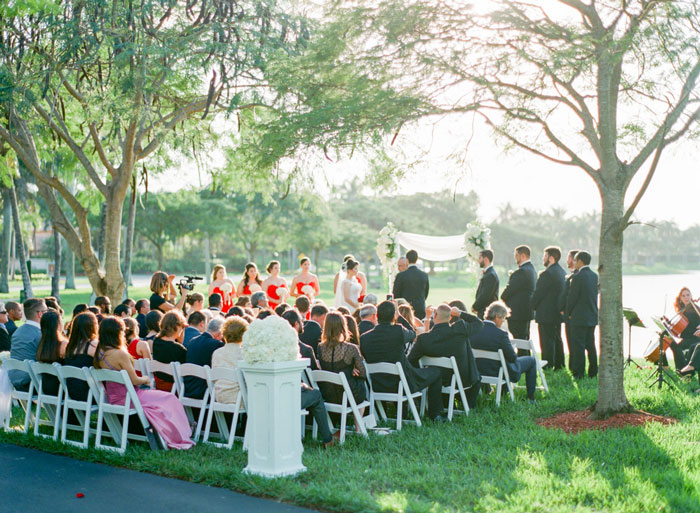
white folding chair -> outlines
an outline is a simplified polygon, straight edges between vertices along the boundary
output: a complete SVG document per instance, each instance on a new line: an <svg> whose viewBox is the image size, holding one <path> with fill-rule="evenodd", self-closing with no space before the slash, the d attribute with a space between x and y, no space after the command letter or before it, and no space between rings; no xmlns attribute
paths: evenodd
<svg viewBox="0 0 700 513"><path fill-rule="evenodd" d="M141 373L142 376L149 376L146 361L147 363L147 359L141 358L134 360L134 367L137 372Z"/></svg>
<svg viewBox="0 0 700 513"><path fill-rule="evenodd" d="M389 420L386 415L382 402L397 402L396 430L401 430L403 419L402 407L404 402L408 403L410 409L416 425L421 426L422 424L414 400L422 396L422 391L411 392L402 367L400 362L393 363L382 362L378 363L366 363L367 374L370 385L374 403L380 416L384 421ZM398 383L397 392L379 392L375 390L372 384L372 376L376 374L384 374L398 376Z"/></svg>
<svg viewBox="0 0 700 513"><path fill-rule="evenodd" d="M497 352L473 349L473 354L476 359L486 359L500 362L501 366L498 376L496 377L481 375L481 382L486 384L495 385L496 387L496 404L500 405L502 385L506 385L512 401L515 401L513 387L510 381L508 372L504 356L502 351L500 348Z"/></svg>
<svg viewBox="0 0 700 513"><path fill-rule="evenodd" d="M209 404L204 433L203 442L207 442L219 447L231 448L236 437L235 432L239 415L246 412L244 404L245 400L245 385L242 378L242 374L238 369L221 367L209 368L208 366L204 368L208 387ZM238 382L240 388L235 404L219 402L216 394L215 385L218 380L224 380L234 382ZM218 431L221 437L227 443L219 443L210 441L210 435L212 420L215 416ZM231 413L233 417L230 426L226 421L224 413Z"/></svg>
<svg viewBox="0 0 700 513"><path fill-rule="evenodd" d="M549 393L547 382L543 369L548 364L548 360L540 360L537 352L535 349L534 342L531 340L513 339L512 342L514 346L518 349L530 350L532 355L536 361L536 366L538 374L543 385L536 388L545 391L545 393ZM516 385L516 388L525 388L521 385Z"/></svg>
<svg viewBox="0 0 700 513"><path fill-rule="evenodd" d="M188 397L186 395L185 377L195 377L201 379L206 382L207 378L206 370L210 366L204 366L188 363L182 364L177 361L172 363L177 385L177 395L184 408L190 423L195 421L194 416L194 409L198 409L199 411L196 421L196 427L193 439L196 443L200 436L202 427L204 423L206 411L209 405L209 400L210 390L208 386L205 390L203 397L200 399Z"/></svg>
<svg viewBox="0 0 700 513"><path fill-rule="evenodd" d="M465 415L469 415L469 407L464 390L465 390L460 376L455 357L454 356L446 357L434 357L422 356L419 361L420 367L436 367L448 369L452 371L452 377L450 385L442 387L442 393L449 395L448 419L452 421L454 410L454 399L458 393L463 405L463 411ZM426 394L424 391L421 403L421 415L424 415Z"/></svg>
<svg viewBox="0 0 700 513"><path fill-rule="evenodd" d="M35 409L36 420L34 424L34 435L55 440L58 438L60 427L62 402L63 396L63 387L58 375L57 366L61 365L57 363L50 364L33 361L29 363L30 374L35 382L35 386L37 391L36 398L36 411ZM56 395L47 394L44 390L44 383L47 375L55 378L59 385L58 390ZM42 408L46 413L48 420L48 424L53 426L53 431L52 435L46 435L39 432L40 425L43 424L41 418Z"/></svg>
<svg viewBox="0 0 700 513"><path fill-rule="evenodd" d="M342 400L340 404L336 403L331 403L324 400L327 412L337 413L341 415L340 431L340 443L344 443L345 439L347 424L347 415L351 413L360 429L360 433L364 436L368 436L363 417L359 410L370 406L370 402L366 400L359 404L356 403L345 374L341 372L337 373L321 370L309 370L307 371L312 383L312 387L317 388L317 383L327 383L332 385L341 386L343 390Z"/></svg>
<svg viewBox="0 0 700 513"><path fill-rule="evenodd" d="M110 450L121 453L125 452L128 439L143 441L148 441L147 436L129 433L129 418L134 415L138 418L145 432L151 428L126 370L111 370L90 368L90 373L98 389L98 414L95 447L99 449ZM104 384L108 382L116 383L127 387L124 404L111 404L107 399ZM103 423L107 423L109 435L117 445L115 446L102 444ZM161 437L160 441L163 448L168 449ZM154 434L160 438L154 429ZM119 420L120 415L122 419L120 424Z"/></svg>
<svg viewBox="0 0 700 513"><path fill-rule="evenodd" d="M31 361L27 360L25 361L8 358L3 360L2 364L2 368L8 372L13 371L18 371L26 373L30 378L29 386L27 391L16 390L10 379L11 391L11 401L19 403L25 412L25 418L23 428L23 433L26 434L29 432L29 425L33 418L32 408L35 397L35 383L31 373L29 365ZM10 430L10 416L5 421L3 428L6 430Z"/></svg>
<svg viewBox="0 0 700 513"><path fill-rule="evenodd" d="M180 362L163 363L156 360L146 359L142 359L142 369L145 369L147 375L151 381L152 388L156 388L155 375L156 372L166 374L172 377L173 381L173 385L171 391L174 395L178 395L178 384L174 368L173 363L178 363Z"/></svg>
<svg viewBox="0 0 700 513"><path fill-rule="evenodd" d="M93 403L93 389L96 387L90 387L89 384L92 379L88 367L79 368L70 366L60 366L58 369L58 376L63 388L64 394L62 414L61 437L61 442L83 448L87 448L90 434L91 415L99 410L97 405ZM68 386L68 379L75 379L82 380L88 383L88 397L84 400L78 400L70 397ZM68 430L83 432L82 442L75 441L67 439L67 434ZM72 424L68 424L69 410L73 410L78 423L77 425Z"/></svg>

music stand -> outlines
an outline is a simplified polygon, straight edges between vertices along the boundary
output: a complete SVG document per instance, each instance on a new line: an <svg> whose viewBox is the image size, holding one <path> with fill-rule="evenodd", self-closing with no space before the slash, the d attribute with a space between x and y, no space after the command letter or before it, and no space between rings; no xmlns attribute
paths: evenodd
<svg viewBox="0 0 700 513"><path fill-rule="evenodd" d="M638 315L633 309L629 308L623 308L623 315L628 324L628 356L622 368L626 368L628 365L633 364L639 369L643 368L636 362L631 358L631 341L632 327L637 327L646 328L645 324L642 321Z"/></svg>
<svg viewBox="0 0 700 513"><path fill-rule="evenodd" d="M661 319L657 317L650 317L659 329L659 342L657 367L650 376L650 378L656 376L656 379L648 386L651 387L658 382L658 388L661 389L664 383L670 386L676 383L676 377L675 375L663 368L663 357L665 356L663 348L663 339L666 334L673 339L673 336L665 322Z"/></svg>

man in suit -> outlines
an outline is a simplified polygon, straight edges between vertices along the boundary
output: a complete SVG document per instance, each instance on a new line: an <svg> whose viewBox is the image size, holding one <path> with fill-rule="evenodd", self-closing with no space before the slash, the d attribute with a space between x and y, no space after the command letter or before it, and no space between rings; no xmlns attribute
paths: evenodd
<svg viewBox="0 0 700 513"><path fill-rule="evenodd" d="M404 271L408 268L408 264L407 260L405 256L401 256L397 261L397 265L398 271L399 273Z"/></svg>
<svg viewBox="0 0 700 513"><path fill-rule="evenodd" d="M328 307L321 304L312 306L310 313L310 319L303 324L303 331L300 336L300 340L304 343L313 348L315 354L318 353L318 345L321 341L322 332L322 328L324 324L325 318L328 312Z"/></svg>
<svg viewBox="0 0 700 513"><path fill-rule="evenodd" d="M371 304L367 304L362 306L359 313L360 319L360 323L358 324L358 328L360 335L362 335L373 329L377 323L377 309L375 305Z"/></svg>
<svg viewBox="0 0 700 513"><path fill-rule="evenodd" d="M375 363L384 362L401 364L411 392L416 392L428 388L428 413L430 418L440 422L444 421L441 392L442 386L441 371L436 368L415 368L408 361L405 354L405 348L415 337L415 332L405 326L395 323L397 319L397 308L393 301L382 301L377 308L377 315L378 323L374 329L367 332L359 338L361 351L367 363ZM382 392L396 392L398 385L398 376L377 374L371 377L374 390Z"/></svg>
<svg viewBox="0 0 700 513"><path fill-rule="evenodd" d="M4 324L7 330L10 337L11 337L17 329L15 322L17 321L21 321L23 316L23 312L22 305L16 302L12 301L8 301L5 305L8 317L8 321Z"/></svg>
<svg viewBox="0 0 700 513"><path fill-rule="evenodd" d="M573 249L568 252L566 263L569 273L566 277L564 288L560 297L559 308L562 320L564 324L564 329L567 341L567 347L571 355L571 346L569 328L569 324L565 313L568 294L572 278L577 273L574 263L575 257L579 250L577 249Z"/></svg>
<svg viewBox="0 0 700 513"><path fill-rule="evenodd" d="M406 258L408 263L408 267L405 271L398 273L395 279L393 287L393 294L394 298L404 298L410 303L414 310L415 315L420 319L425 318L425 302L429 292L429 275L417 267L418 253L414 250L409 250L406 254Z"/></svg>
<svg viewBox="0 0 700 513"><path fill-rule="evenodd" d="M508 319L508 328L515 339L530 340L530 323L534 316L531 306L531 298L534 292L537 278L537 274L530 258L530 247L522 245L515 249L515 260L519 267L511 274L507 285L500 297L510 309L511 313ZM526 350L518 350L518 356L524 356L530 353Z"/></svg>
<svg viewBox="0 0 700 513"><path fill-rule="evenodd" d="M525 374L527 395L528 401L534 401L537 377L536 359L532 356L517 356L506 331L501 328L508 314L506 304L497 301L491 304L487 310L483 328L471 338L471 347L475 349L497 352L500 348L504 355L508 371L509 379L512 383L517 383L522 375ZM501 366L498 361L477 358L476 361L479 372L483 375L490 376L498 376Z"/></svg>
<svg viewBox="0 0 700 513"><path fill-rule="evenodd" d="M569 324L570 346L570 357L569 366L574 378L579 379L583 377L585 372L585 356L588 355L588 377L596 377L598 368L597 355L595 344L595 328L598 323L598 275L590 269L591 255L585 251L579 251L576 255L574 264L577 271L572 278L567 298L565 314Z"/></svg>
<svg viewBox="0 0 700 513"><path fill-rule="evenodd" d="M498 299L499 281L498 276L493 266L494 251L487 249L480 252L478 261L479 265L482 270L482 275L477 289L475 301L472 306L472 310L479 318L483 320L485 310L490 304Z"/></svg>
<svg viewBox="0 0 700 513"><path fill-rule="evenodd" d="M297 332L300 338L304 330L303 320L300 314L294 309L288 309L282 316ZM299 349L300 353L303 358L310 358L309 367L313 370L320 370L320 366L315 354L314 349L310 346L301 341L299 337Z"/></svg>
<svg viewBox="0 0 700 513"><path fill-rule="evenodd" d="M146 326L146 316L150 310L150 303L148 299L141 299L136 302L135 306L137 314L136 316L136 320L139 326L139 338L144 338L148 334L148 330Z"/></svg>
<svg viewBox="0 0 700 513"><path fill-rule="evenodd" d="M187 320L188 324L184 331L183 345L189 349L189 343L207 330L207 318L201 311L194 311L189 316ZM215 319L222 319L218 315Z"/></svg>
<svg viewBox="0 0 700 513"><path fill-rule="evenodd" d="M208 301L209 305L208 310L212 314L212 318L215 318L223 316L222 309L221 311L222 303L222 295L218 293L214 293L209 296Z"/></svg>
<svg viewBox="0 0 700 513"><path fill-rule="evenodd" d="M25 301L23 306L26 319L25 323L16 330L12 336L11 341L11 358L18 360L36 360L36 355L39 342L41 338L40 320L44 313L48 310L43 299L33 298ZM30 378L28 374L21 371L14 370L9 372L9 377L16 389L25 391L29 389Z"/></svg>
<svg viewBox="0 0 700 513"><path fill-rule="evenodd" d="M565 363L561 333L561 316L559 308L559 301L565 285L566 273L559 263L561 256L561 248L550 246L544 249L543 263L546 269L540 273L536 283L535 291L532 297L531 305L535 313L535 317L538 327L542 358L547 361L555 371L564 367Z"/></svg>
<svg viewBox="0 0 700 513"><path fill-rule="evenodd" d="M0 352L10 350L10 336L5 325L8 320L7 311L5 305L0 303Z"/></svg>
<svg viewBox="0 0 700 513"><path fill-rule="evenodd" d="M418 336L408 356L409 363L415 367L419 367L419 361L422 356L439 357L455 357L463 386L468 388L465 392L469 407L474 409L480 388L480 377L469 341L470 336L479 331L483 324L481 320L474 316L446 304L440 304L435 312L433 329ZM452 370L440 368L443 385L449 386L452 378ZM463 313L469 318L468 322L461 318ZM452 318L456 320L451 323Z"/></svg>
<svg viewBox="0 0 700 513"><path fill-rule="evenodd" d="M201 366L207 365L211 368L213 352L224 346L223 337L223 325L225 321L222 317L215 317L209 323L205 331L198 336L192 339L187 346L187 350L186 363L189 363ZM194 376L185 376L183 380L185 388L185 396L191 398L202 399L207 389L207 385L205 380ZM197 312L193 312L190 317L191 318Z"/></svg>

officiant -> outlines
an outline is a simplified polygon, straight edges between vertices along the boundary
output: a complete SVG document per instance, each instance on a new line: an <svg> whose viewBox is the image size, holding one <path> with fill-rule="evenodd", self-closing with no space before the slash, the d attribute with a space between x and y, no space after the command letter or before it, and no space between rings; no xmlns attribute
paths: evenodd
<svg viewBox="0 0 700 513"><path fill-rule="evenodd" d="M417 267L418 253L414 250L409 250L406 255L408 265L407 269L398 273L393 284L393 294L394 298L404 298L410 303L414 310L416 316L420 319L425 319L425 311L426 301L429 291L429 275Z"/></svg>

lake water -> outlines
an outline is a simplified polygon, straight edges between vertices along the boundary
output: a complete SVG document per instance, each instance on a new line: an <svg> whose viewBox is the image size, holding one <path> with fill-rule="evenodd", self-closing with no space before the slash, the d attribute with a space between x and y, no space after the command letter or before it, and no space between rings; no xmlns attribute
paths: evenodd
<svg viewBox="0 0 700 513"><path fill-rule="evenodd" d="M673 302L680 289L685 285L690 288L695 298L700 297L700 271L680 274L658 275L629 275L623 277L623 307L634 309L643 320L653 316L659 317L665 314L670 318L674 313ZM658 340L656 328L645 329L634 327L632 331L632 339L631 352L633 357L641 357L651 340ZM628 351L628 327L625 320L624 329L624 352L626 357ZM536 325L534 322L531 327L531 336L539 348L539 342ZM672 360L672 354L668 350L667 357ZM564 345L566 350L566 341Z"/></svg>

